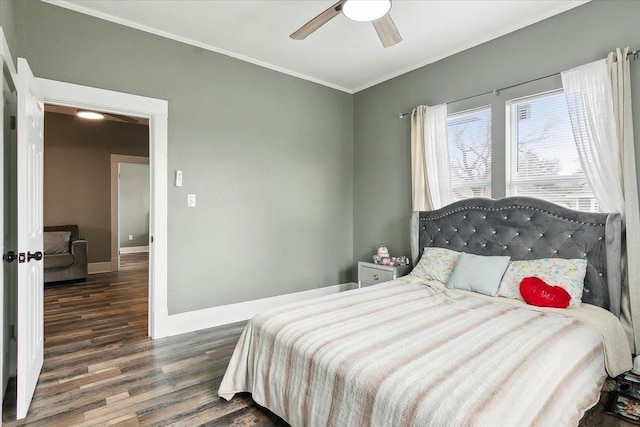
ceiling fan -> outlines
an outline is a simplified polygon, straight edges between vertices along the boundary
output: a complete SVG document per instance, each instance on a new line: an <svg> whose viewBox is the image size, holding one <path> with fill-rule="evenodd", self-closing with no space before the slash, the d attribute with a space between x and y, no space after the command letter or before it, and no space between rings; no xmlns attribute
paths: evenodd
<svg viewBox="0 0 640 427"><path fill-rule="evenodd" d="M375 29L384 47L389 47L399 43L402 39L389 13L391 6L391 0L341 0L316 16L291 35L290 38L297 40L302 40L317 30L336 16L341 13L351 20L362 22L372 22Z"/></svg>

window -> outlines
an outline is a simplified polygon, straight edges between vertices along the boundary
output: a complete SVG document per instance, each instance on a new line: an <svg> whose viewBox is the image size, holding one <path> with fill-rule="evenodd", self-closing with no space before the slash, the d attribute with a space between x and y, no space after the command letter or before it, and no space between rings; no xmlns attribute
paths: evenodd
<svg viewBox="0 0 640 427"><path fill-rule="evenodd" d="M449 115L447 121L447 132L452 194L452 201L460 200L471 197L491 197L491 107L483 107L478 109L471 110Z"/></svg>
<svg viewBox="0 0 640 427"><path fill-rule="evenodd" d="M585 178L574 139L570 119L564 94L560 91L527 97L507 102L507 195L516 195L540 198L574 209L586 211L598 211L598 206Z"/></svg>

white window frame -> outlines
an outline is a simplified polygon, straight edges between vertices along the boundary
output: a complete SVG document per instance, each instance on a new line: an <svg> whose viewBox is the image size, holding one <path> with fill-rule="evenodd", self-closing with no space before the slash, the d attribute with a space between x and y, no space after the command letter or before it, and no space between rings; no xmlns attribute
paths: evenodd
<svg viewBox="0 0 640 427"><path fill-rule="evenodd" d="M513 140L514 136L513 125L514 127L512 110L514 104L527 100L535 100L554 95L561 95L564 89L560 88L527 95L505 101L505 192L506 196L519 196L513 190L517 185L528 184L555 184L565 182L576 182L576 176L569 177L557 176L552 177L526 180L521 180L513 179L515 172L513 169L515 166L516 152L517 148ZM576 210L578 206L572 208Z"/></svg>
<svg viewBox="0 0 640 427"><path fill-rule="evenodd" d="M449 119L455 116L460 116L470 114L472 114L477 111L488 110L490 114L490 122L491 130L493 127L493 122L494 118L491 104L488 104L480 106L447 113L447 132L448 134ZM489 175L489 179L485 182L478 181L476 184L480 186L487 186L492 197L493 197L492 178L492 171ZM458 189L463 189L468 187L468 185L462 186L454 186L452 179L451 182L451 195L453 200L454 191ZM493 172L493 138L491 138L490 145L491 154L490 157L490 168ZM449 150L449 142L447 139L447 150Z"/></svg>

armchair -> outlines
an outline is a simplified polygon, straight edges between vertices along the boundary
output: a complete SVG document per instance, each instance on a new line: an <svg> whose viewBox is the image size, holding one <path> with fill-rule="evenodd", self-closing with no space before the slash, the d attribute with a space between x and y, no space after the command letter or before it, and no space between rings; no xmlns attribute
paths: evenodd
<svg viewBox="0 0 640 427"><path fill-rule="evenodd" d="M88 270L87 247L87 242L84 240L79 240L79 230L77 225L64 225L60 226L44 226L44 283L61 281L80 280L86 279Z"/></svg>

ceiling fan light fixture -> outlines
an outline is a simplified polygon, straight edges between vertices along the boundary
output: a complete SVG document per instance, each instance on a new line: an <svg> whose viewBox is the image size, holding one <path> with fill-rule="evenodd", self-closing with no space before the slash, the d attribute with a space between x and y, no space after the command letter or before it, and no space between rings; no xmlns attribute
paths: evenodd
<svg viewBox="0 0 640 427"><path fill-rule="evenodd" d="M104 114L98 112L92 111L82 110L78 110L76 114L77 116L85 119L96 120L100 120L104 119Z"/></svg>
<svg viewBox="0 0 640 427"><path fill-rule="evenodd" d="M374 21L383 17L391 10L391 0L345 0L342 6L342 11L345 16L353 21L364 22Z"/></svg>

